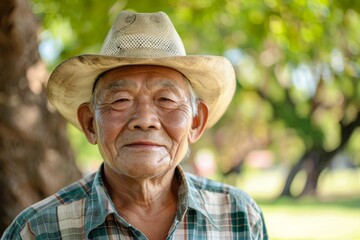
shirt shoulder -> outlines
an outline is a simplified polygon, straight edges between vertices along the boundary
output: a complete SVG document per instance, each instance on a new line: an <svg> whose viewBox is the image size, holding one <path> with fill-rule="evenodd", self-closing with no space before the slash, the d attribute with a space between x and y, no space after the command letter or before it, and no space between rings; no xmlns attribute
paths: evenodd
<svg viewBox="0 0 360 240"><path fill-rule="evenodd" d="M186 173L187 179L189 180L190 186L193 186L196 190L201 191L220 196L221 195L227 195L227 196L241 200L244 203L254 203L254 200L245 192L240 189L230 185L212 180L210 179L198 176L188 173Z"/></svg>
<svg viewBox="0 0 360 240"><path fill-rule="evenodd" d="M22 232L26 232L25 227L29 227L29 224L35 222L37 226L41 227L41 226L45 227L46 224L57 224L58 218L57 209L61 206L67 205L75 202L80 201L88 197L90 190L92 186L95 174L94 173L62 189L53 195L50 196L39 202L32 205L24 210L17 216L6 230L3 235L1 239L21 239Z"/></svg>
<svg viewBox="0 0 360 240"><path fill-rule="evenodd" d="M234 226L232 230L236 229L238 236L252 236L252 239L267 239L267 234L262 212L260 208L254 200L245 192L233 186L212 180L187 173L186 175L189 185L189 191L192 196L191 199L194 199L192 206L195 206L196 210L200 212L205 216L219 229L223 229L230 225ZM200 202L199 206L194 202Z"/></svg>

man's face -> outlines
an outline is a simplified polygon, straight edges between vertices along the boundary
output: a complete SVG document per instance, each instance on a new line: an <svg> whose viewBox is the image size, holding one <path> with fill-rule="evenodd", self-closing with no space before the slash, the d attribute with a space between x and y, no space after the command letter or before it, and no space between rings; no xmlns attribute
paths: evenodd
<svg viewBox="0 0 360 240"><path fill-rule="evenodd" d="M106 73L97 84L95 92L97 101L91 109L93 134L106 165L119 174L134 178L149 178L163 175L175 167L184 157L188 148L188 143L196 140L199 136L194 136L194 122L193 111L191 107L189 85L183 75L173 69L157 66L130 66L112 70Z"/></svg>

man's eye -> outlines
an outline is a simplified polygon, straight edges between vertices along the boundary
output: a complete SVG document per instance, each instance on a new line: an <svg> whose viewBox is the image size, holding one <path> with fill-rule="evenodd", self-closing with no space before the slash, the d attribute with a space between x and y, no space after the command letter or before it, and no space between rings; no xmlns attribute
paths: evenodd
<svg viewBox="0 0 360 240"><path fill-rule="evenodd" d="M163 97L162 97L158 100L163 101L169 101L173 102L173 100L169 98Z"/></svg>
<svg viewBox="0 0 360 240"><path fill-rule="evenodd" d="M121 99L117 99L113 102L126 102L130 100L127 98L119 98Z"/></svg>
<svg viewBox="0 0 360 240"><path fill-rule="evenodd" d="M114 99L111 105L115 108L118 109L123 108L128 106L130 102L130 98L117 98L119 99Z"/></svg>

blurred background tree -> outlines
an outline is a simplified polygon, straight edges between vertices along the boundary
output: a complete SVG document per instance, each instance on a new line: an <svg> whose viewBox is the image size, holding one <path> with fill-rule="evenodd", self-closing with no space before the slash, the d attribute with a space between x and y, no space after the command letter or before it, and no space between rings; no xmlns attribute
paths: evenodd
<svg viewBox="0 0 360 240"><path fill-rule="evenodd" d="M76 167L73 154L66 133L66 123L54 109L48 104L45 87L48 75L45 64L41 61L38 51L37 37L39 24L36 20L29 3L27 0L2 0L0 4L0 70L1 74L0 83L0 192L1 199L0 210L0 235L19 212L31 204L41 200L47 196L54 193L64 186L80 178L81 174Z"/></svg>
<svg viewBox="0 0 360 240"><path fill-rule="evenodd" d="M320 174L326 169L337 164L360 165L360 88L359 84L360 64L360 2L347 0L297 0L293 1L277 0L252 1L238 0L185 0L133 1L67 0L61 1L31 0L32 8L42 27L39 36L39 49L42 57L48 64L50 70L63 59L82 53L99 53L103 39L120 10L128 9L140 12L164 11L169 15L183 40L188 54L206 54L223 55L233 63L237 74L237 90L233 101L222 120L213 128L207 131L202 139L191 149L194 162L188 163L201 172L197 164L209 159L215 161L216 168L226 182L238 174L246 164L266 168L281 166L286 170L287 177L280 195L293 197L316 194ZM69 132L80 162L90 160L87 151L95 152L71 126ZM300 174L305 175L305 181L300 191L295 192L291 189L295 178Z"/></svg>

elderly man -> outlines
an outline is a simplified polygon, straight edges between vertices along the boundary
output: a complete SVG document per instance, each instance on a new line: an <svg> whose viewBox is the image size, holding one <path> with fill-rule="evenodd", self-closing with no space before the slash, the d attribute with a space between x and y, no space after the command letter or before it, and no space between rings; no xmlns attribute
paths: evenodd
<svg viewBox="0 0 360 240"><path fill-rule="evenodd" d="M214 125L226 109L235 91L235 77L233 68L225 58L217 56L187 56L181 40L167 15L163 13L135 13L124 11L118 16L105 41L100 55L76 56L60 64L50 76L48 87L49 100L68 121L83 131L90 143L97 144L104 161L99 171L61 190L54 195L30 207L21 213L3 235L3 239L172 239L268 239L261 211L250 197L236 188L184 173L179 164L187 155L190 144L198 140L206 129Z"/></svg>

